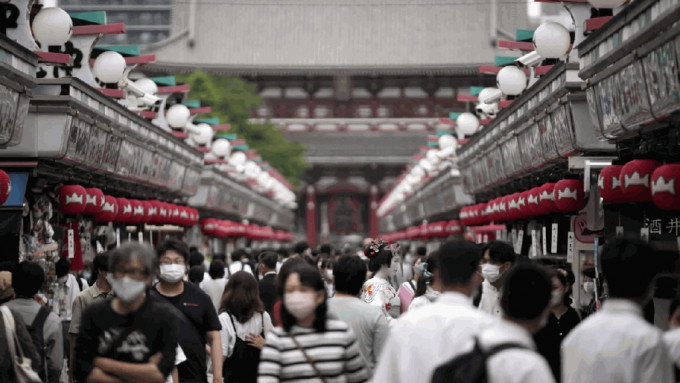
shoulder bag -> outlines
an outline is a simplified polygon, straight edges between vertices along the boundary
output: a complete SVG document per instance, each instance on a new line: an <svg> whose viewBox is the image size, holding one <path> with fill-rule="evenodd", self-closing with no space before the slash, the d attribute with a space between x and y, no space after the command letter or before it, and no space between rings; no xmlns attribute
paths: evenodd
<svg viewBox="0 0 680 383"><path fill-rule="evenodd" d="M3 318L8 348L12 361L16 382L21 383L41 383L41 380L38 374L31 366L31 359L25 356L24 355L16 334L16 329L13 315L8 307L2 306L0 309Z"/></svg>

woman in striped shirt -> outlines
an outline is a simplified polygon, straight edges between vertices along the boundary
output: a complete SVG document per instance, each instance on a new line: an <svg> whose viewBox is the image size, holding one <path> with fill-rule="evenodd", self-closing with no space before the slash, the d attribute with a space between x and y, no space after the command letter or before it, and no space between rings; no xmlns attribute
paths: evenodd
<svg viewBox="0 0 680 383"><path fill-rule="evenodd" d="M276 328L267 335L260 361L258 383L283 382L346 383L366 381L368 376L358 350L354 334L343 321L327 319L326 291L323 280L318 270L311 266L304 264L296 268L286 277L282 309L283 328Z"/></svg>

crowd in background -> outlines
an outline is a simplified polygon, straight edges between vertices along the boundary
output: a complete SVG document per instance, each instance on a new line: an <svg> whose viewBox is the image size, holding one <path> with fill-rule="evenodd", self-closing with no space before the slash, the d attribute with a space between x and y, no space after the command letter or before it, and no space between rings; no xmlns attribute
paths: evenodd
<svg viewBox="0 0 680 383"><path fill-rule="evenodd" d="M671 303L669 319L671 330L664 333L644 318L658 270L652 260L655 250L644 242L616 238L604 246L599 267L604 276L607 298L598 312L590 303L578 311L572 299L575 288L588 296L594 288L590 277L575 287L575 277L567 265L541 265L515 254L511 245L497 241L481 245L461 240L448 241L428 254L425 248L403 249L378 239L365 241L363 250L337 252L326 244L315 251L302 241L292 249L236 250L229 254L213 254L210 259L181 241L169 239L153 248L130 242L94 258L85 279L70 272L67 258L56 264L57 287L52 302L44 302L40 293L47 276L39 264L27 261L0 267L0 346L0 372L0 381L89 382L338 382L569 382L675 382L675 365L680 364L680 300ZM16 356L23 356L25 362L19 367Z"/></svg>

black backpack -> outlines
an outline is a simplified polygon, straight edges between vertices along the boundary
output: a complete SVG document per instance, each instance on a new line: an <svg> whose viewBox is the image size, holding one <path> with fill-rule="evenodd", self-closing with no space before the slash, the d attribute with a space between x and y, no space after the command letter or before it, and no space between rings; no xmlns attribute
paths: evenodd
<svg viewBox="0 0 680 383"><path fill-rule="evenodd" d="M40 362L41 364L39 369L37 369L39 375L43 381L47 381L47 344L45 343L43 331L45 322L50 313L50 310L44 306L41 306L33 322L27 328L27 329L31 336L34 345L40 357Z"/></svg>
<svg viewBox="0 0 680 383"><path fill-rule="evenodd" d="M475 338L475 343L472 350L456 357L437 368L434 373L432 379L432 383L488 383L486 363L489 358L495 354L508 349L515 348L519 348L526 349L526 347L515 343L506 343L498 345L487 351L482 350L479 343L479 340Z"/></svg>
<svg viewBox="0 0 680 383"><path fill-rule="evenodd" d="M223 365L223 377L225 382L236 383L256 383L261 350L255 347L250 345L236 335L236 330L232 315L228 313L236 337L234 349L232 355L224 360ZM264 337L264 321L262 312L261 316L262 320L262 329L260 335Z"/></svg>

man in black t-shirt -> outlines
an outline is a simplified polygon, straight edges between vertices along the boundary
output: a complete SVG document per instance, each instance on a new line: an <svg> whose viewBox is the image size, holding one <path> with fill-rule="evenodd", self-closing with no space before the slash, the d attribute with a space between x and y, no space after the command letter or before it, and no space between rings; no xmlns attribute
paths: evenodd
<svg viewBox="0 0 680 383"><path fill-rule="evenodd" d="M183 383L207 383L206 344L210 345L213 370L213 383L222 383L222 349L220 333L221 326L211 299L199 287L183 281L189 254L187 245L177 240L167 240L159 244L156 249L159 261L159 283L154 286L154 290L182 313L179 325L178 341L188 359L178 366L179 379Z"/></svg>
<svg viewBox="0 0 680 383"><path fill-rule="evenodd" d="M128 243L115 250L111 255L109 269L113 274L112 290L116 296L112 299L94 303L87 307L83 314L75 349L75 377L78 382L95 381L130 381L163 382L174 368L177 343L177 318L171 306L164 302L152 299L148 296L147 291L151 284L156 263L156 259L152 249L138 244Z"/></svg>

